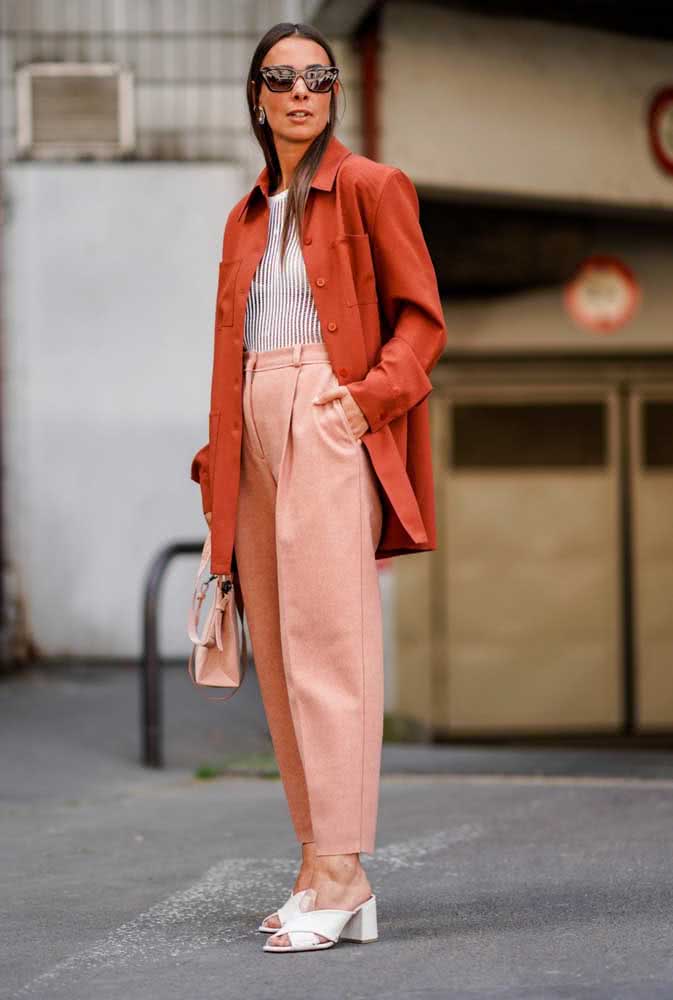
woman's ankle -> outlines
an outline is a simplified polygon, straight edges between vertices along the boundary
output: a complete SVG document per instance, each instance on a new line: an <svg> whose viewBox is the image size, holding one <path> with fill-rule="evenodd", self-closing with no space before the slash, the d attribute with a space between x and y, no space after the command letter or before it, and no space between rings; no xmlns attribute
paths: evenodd
<svg viewBox="0 0 673 1000"><path fill-rule="evenodd" d="M292 891L295 893L308 888L311 883L314 870L316 853L316 846L315 842L307 842L301 844L302 850L302 855L299 868Z"/></svg>
<svg viewBox="0 0 673 1000"><path fill-rule="evenodd" d="M313 865L316 857L317 846L315 841L308 842L302 842L301 846L302 854L302 864L306 864Z"/></svg>
<svg viewBox="0 0 673 1000"><path fill-rule="evenodd" d="M314 871L318 877L342 884L349 884L355 881L367 881L367 875L361 864L359 854L354 852L353 854L329 855L315 855Z"/></svg>

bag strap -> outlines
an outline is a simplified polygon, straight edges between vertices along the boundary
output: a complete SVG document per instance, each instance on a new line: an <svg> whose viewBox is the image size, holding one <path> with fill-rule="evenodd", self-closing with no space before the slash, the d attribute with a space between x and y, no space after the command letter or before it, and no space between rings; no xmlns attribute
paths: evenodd
<svg viewBox="0 0 673 1000"><path fill-rule="evenodd" d="M211 532L209 528L203 547L199 565L196 575L190 610L188 617L188 635L193 644L205 645L204 638L198 634L198 628L202 606L206 596L209 585L213 580L218 579L218 588L221 580L226 578L227 574L210 574L207 580L200 582L202 576L211 559ZM221 637L221 630L217 641L218 648L222 650Z"/></svg>
<svg viewBox="0 0 673 1000"><path fill-rule="evenodd" d="M211 558L211 531L210 526L204 543L196 578L188 620L188 633L193 646L188 663L188 671L193 683L210 700L227 700L237 692L244 679L248 661L246 636L244 624L244 613L240 599L235 601L234 616L235 627L238 627L237 605L240 616L242 638L240 656L240 683L226 696L212 696L203 691L203 686L196 683L193 670L193 659L196 645L205 645L198 633L198 627L201 611L208 587L214 579L218 579L218 590L227 574L210 574L209 578L201 584L199 582L203 573ZM215 625L216 642L218 649L223 650L221 625L226 605L219 604ZM238 596L232 578L225 601Z"/></svg>

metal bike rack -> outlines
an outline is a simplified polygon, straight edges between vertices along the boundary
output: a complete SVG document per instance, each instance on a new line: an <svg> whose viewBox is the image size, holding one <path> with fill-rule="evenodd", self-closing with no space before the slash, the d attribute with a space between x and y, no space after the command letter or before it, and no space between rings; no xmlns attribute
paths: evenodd
<svg viewBox="0 0 673 1000"><path fill-rule="evenodd" d="M147 766L159 768L163 766L162 743L162 712L160 676L161 666L157 634L159 593L167 568L174 558L184 555L200 555L204 544L203 540L196 542L177 542L164 547L153 560L147 573L144 591L143 620L143 650L140 665L141 699L141 725L142 761Z"/></svg>

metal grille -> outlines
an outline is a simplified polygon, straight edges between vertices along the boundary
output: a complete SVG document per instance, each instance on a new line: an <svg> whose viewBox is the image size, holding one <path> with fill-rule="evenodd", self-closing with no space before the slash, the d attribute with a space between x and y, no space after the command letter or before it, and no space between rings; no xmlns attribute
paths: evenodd
<svg viewBox="0 0 673 1000"><path fill-rule="evenodd" d="M16 69L34 62L114 63L133 74L136 129L136 158L148 160L238 160L243 154L250 132L244 89L245 74L254 48L263 32L276 22L308 20L316 0L156 0L0 0L0 162L17 156ZM39 123L58 139L59 121Z"/></svg>
<svg viewBox="0 0 673 1000"><path fill-rule="evenodd" d="M113 143L116 139L116 120L118 116L118 91L116 78L95 76L88 80L84 87L82 78L74 75L60 78L38 78L33 85L33 101L35 107L33 125L36 142L85 141L93 134L100 135L106 142ZM73 109L68 115L63 109Z"/></svg>

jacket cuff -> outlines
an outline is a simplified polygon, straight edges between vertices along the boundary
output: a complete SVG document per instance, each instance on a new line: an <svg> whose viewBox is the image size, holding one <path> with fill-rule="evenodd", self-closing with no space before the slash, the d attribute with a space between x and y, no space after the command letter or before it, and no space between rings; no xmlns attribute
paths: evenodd
<svg viewBox="0 0 673 1000"><path fill-rule="evenodd" d="M429 395L433 388L431 380L412 349L401 336L392 336L381 351L381 361L370 369L364 379L349 383L347 387L366 418L371 431L375 432L419 403Z"/></svg>
<svg viewBox="0 0 673 1000"><path fill-rule="evenodd" d="M195 482L199 484L201 489L202 507L204 514L212 511L212 497L209 473L209 444L202 447L196 454L192 460L190 472L190 478Z"/></svg>

